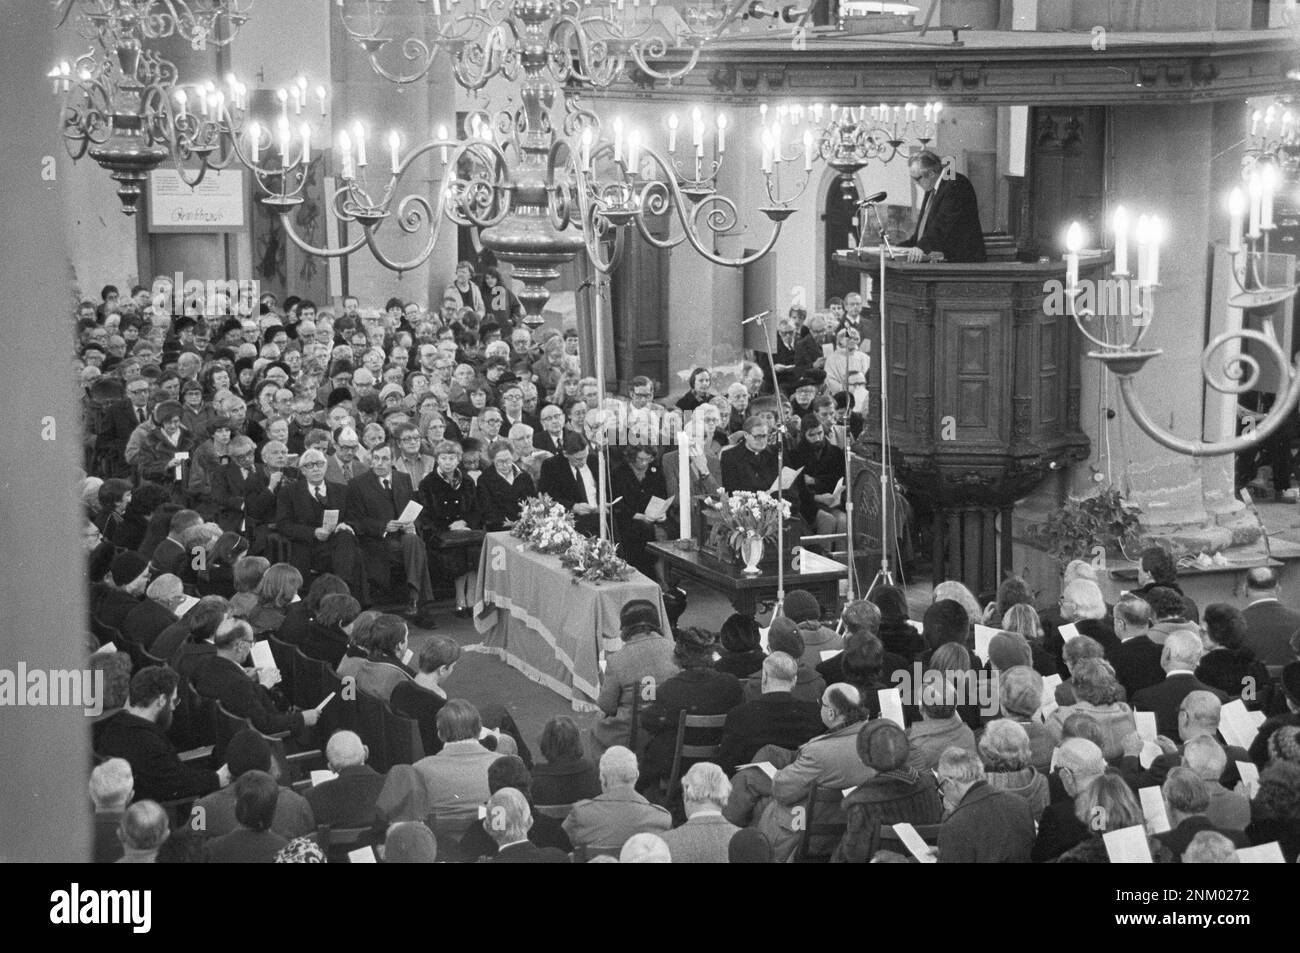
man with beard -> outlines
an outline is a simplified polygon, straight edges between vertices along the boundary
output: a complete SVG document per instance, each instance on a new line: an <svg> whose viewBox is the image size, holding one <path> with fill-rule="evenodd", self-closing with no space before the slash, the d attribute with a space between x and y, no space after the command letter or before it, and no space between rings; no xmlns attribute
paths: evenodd
<svg viewBox="0 0 1300 953"><path fill-rule="evenodd" d="M191 766L181 760L167 735L178 700L178 675L167 667L149 666L136 673L131 680L126 708L96 726L94 734L94 750L104 757L121 757L131 765L136 798L162 801L205 795L230 782L229 768L223 764L216 772Z"/></svg>

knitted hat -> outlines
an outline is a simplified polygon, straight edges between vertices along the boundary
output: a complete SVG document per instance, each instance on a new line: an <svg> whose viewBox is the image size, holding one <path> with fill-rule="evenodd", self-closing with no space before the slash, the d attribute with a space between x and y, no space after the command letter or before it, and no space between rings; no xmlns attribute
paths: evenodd
<svg viewBox="0 0 1300 953"><path fill-rule="evenodd" d="M372 372L368 368L362 367L354 371L353 380L353 384L357 386L373 386L376 381Z"/></svg>
<svg viewBox="0 0 1300 953"><path fill-rule="evenodd" d="M864 764L878 772L896 770L908 761L909 744L906 734L893 721L886 719L877 719L866 724L857 736L857 753Z"/></svg>
<svg viewBox="0 0 1300 953"><path fill-rule="evenodd" d="M1293 764L1300 764L1300 728L1292 726L1286 726L1278 729L1271 735L1268 746L1270 761L1287 761Z"/></svg>
<svg viewBox="0 0 1300 953"><path fill-rule="evenodd" d="M803 654L805 647L803 639L799 633L796 623L786 616L780 616L773 620L768 632L768 642L769 652L782 651L788 653L797 663Z"/></svg>
<svg viewBox="0 0 1300 953"><path fill-rule="evenodd" d="M995 670L1002 671L1020 665L1032 665L1032 652L1026 640L1019 633L999 632L990 639L988 651L989 661Z"/></svg>
<svg viewBox="0 0 1300 953"><path fill-rule="evenodd" d="M756 828L742 828L733 835L728 843L728 863L773 863L773 850L767 839Z"/></svg>
<svg viewBox="0 0 1300 953"><path fill-rule="evenodd" d="M820 619L821 607L817 600L810 592L800 589L795 589L788 593L784 605L784 614L795 623Z"/></svg>
<svg viewBox="0 0 1300 953"><path fill-rule="evenodd" d="M116 556L112 562L110 571L113 581L117 586L122 587L140 577L148 569L148 562L134 551L126 551Z"/></svg>
<svg viewBox="0 0 1300 953"><path fill-rule="evenodd" d="M405 396L405 392L401 385L394 383L388 383L380 390L379 395L381 402L386 402L390 395L396 395L399 399Z"/></svg>

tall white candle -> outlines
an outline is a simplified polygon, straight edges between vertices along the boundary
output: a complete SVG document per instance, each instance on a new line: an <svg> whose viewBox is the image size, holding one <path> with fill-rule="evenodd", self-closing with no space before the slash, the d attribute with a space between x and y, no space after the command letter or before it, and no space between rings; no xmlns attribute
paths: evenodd
<svg viewBox="0 0 1300 953"><path fill-rule="evenodd" d="M1071 291L1077 287L1078 281L1079 252L1083 243L1082 229L1078 222L1072 222L1067 230L1066 239L1067 252L1065 259L1067 268L1066 279L1066 287Z"/></svg>
<svg viewBox="0 0 1300 953"><path fill-rule="evenodd" d="M805 171L811 171L813 159L813 139L811 131L806 130L803 135L804 157L804 167Z"/></svg>
<svg viewBox="0 0 1300 953"><path fill-rule="evenodd" d="M1228 197L1228 208L1230 217L1228 243L1228 252L1233 253L1240 252L1241 242L1241 234L1245 209L1245 197L1240 188L1235 186Z"/></svg>
<svg viewBox="0 0 1300 953"><path fill-rule="evenodd" d="M1260 234L1260 221L1262 202L1262 183L1259 175L1256 171L1250 177L1248 182L1249 204L1249 237L1258 238Z"/></svg>
<svg viewBox="0 0 1300 953"><path fill-rule="evenodd" d="M702 147L703 141L703 122L702 113L699 107L695 107L692 112L693 134L693 143L697 148Z"/></svg>
<svg viewBox="0 0 1300 953"><path fill-rule="evenodd" d="M1114 240L1114 273L1122 275L1128 275L1128 234L1129 222L1127 210L1121 205L1116 207L1113 218Z"/></svg>
<svg viewBox="0 0 1300 953"><path fill-rule="evenodd" d="M338 138L339 148L341 156L342 168L342 176L345 180L353 178L354 175L351 138L346 131L340 131Z"/></svg>
<svg viewBox="0 0 1300 953"><path fill-rule="evenodd" d="M250 156L250 160L253 165L257 165L259 158L261 129L259 123L254 122L249 125Z"/></svg>
<svg viewBox="0 0 1300 953"><path fill-rule="evenodd" d="M1149 285L1148 271L1149 267L1148 255L1151 233L1150 219L1148 215L1144 214L1139 217L1136 231L1138 266L1138 282L1140 287Z"/></svg>
<svg viewBox="0 0 1300 953"><path fill-rule="evenodd" d="M316 88L316 92L319 103L320 116L323 118L326 112L325 108L326 92L324 85L318 85Z"/></svg>
<svg viewBox="0 0 1300 953"><path fill-rule="evenodd" d="M394 129L389 136L389 142L391 158L391 170L393 174L397 174L399 169L400 137Z"/></svg>
<svg viewBox="0 0 1300 953"><path fill-rule="evenodd" d="M678 450L678 491L679 539L688 539L691 535L691 515L692 503L690 473L690 453L691 443L689 435L685 430L677 434Z"/></svg>
<svg viewBox="0 0 1300 953"><path fill-rule="evenodd" d="M727 123L727 117L723 114L719 113L716 119L717 135L717 151L720 156L725 151L725 134Z"/></svg>
<svg viewBox="0 0 1300 953"><path fill-rule="evenodd" d="M770 173L772 169L772 140L769 132L764 131L761 138L762 148L762 164L761 168L764 173Z"/></svg>
<svg viewBox="0 0 1300 953"><path fill-rule="evenodd" d="M1276 187L1276 167L1271 163L1266 163L1263 168L1261 175L1261 204L1260 225L1261 229L1271 229L1274 225L1273 206Z"/></svg>
<svg viewBox="0 0 1300 953"><path fill-rule="evenodd" d="M614 159L617 163L622 160L623 146L623 123L621 117L615 117L613 121L614 145Z"/></svg>
<svg viewBox="0 0 1300 953"><path fill-rule="evenodd" d="M287 119L281 116L278 127L279 148L282 166L288 166L288 158L291 139L289 124Z"/></svg>
<svg viewBox="0 0 1300 953"><path fill-rule="evenodd" d="M679 123L678 116L674 113L669 115L668 120L669 135L668 146L668 150L670 154L676 152L676 140Z"/></svg>
<svg viewBox="0 0 1300 953"><path fill-rule="evenodd" d="M361 123L357 122L354 126L353 131L355 139L356 153L356 166L363 169L367 164L367 160L365 144L365 130Z"/></svg>

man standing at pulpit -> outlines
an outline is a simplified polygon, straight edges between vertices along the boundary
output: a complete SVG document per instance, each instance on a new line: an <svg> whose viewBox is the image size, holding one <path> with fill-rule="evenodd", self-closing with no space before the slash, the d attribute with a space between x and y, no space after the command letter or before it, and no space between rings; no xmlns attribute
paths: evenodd
<svg viewBox="0 0 1300 953"><path fill-rule="evenodd" d="M968 178L960 173L954 173L951 180L942 179L943 162L935 153L926 149L910 157L908 166L909 176L925 193L915 232L899 246L908 248L907 261L921 261L928 255L940 252L942 261L956 263L985 262L986 254L975 191Z"/></svg>
<svg viewBox="0 0 1300 953"><path fill-rule="evenodd" d="M589 454L589 444L585 437L572 431L566 431L563 437L563 455L548 458L541 465L538 492L548 495L571 511L575 518L575 526L583 535L593 536L598 533L598 493L596 470L599 464L596 454Z"/></svg>

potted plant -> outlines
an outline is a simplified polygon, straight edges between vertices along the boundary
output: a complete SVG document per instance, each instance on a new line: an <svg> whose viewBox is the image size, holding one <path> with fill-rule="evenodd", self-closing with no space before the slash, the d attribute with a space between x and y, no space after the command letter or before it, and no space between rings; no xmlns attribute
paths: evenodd
<svg viewBox="0 0 1300 953"><path fill-rule="evenodd" d="M1121 554L1125 547L1134 548L1140 540L1140 508L1124 499L1118 488L1108 486L1089 496L1082 498L1070 497L1042 523L1034 524L1030 529L1033 540L1058 560L1062 567L1074 559L1091 558L1099 546L1109 554Z"/></svg>

